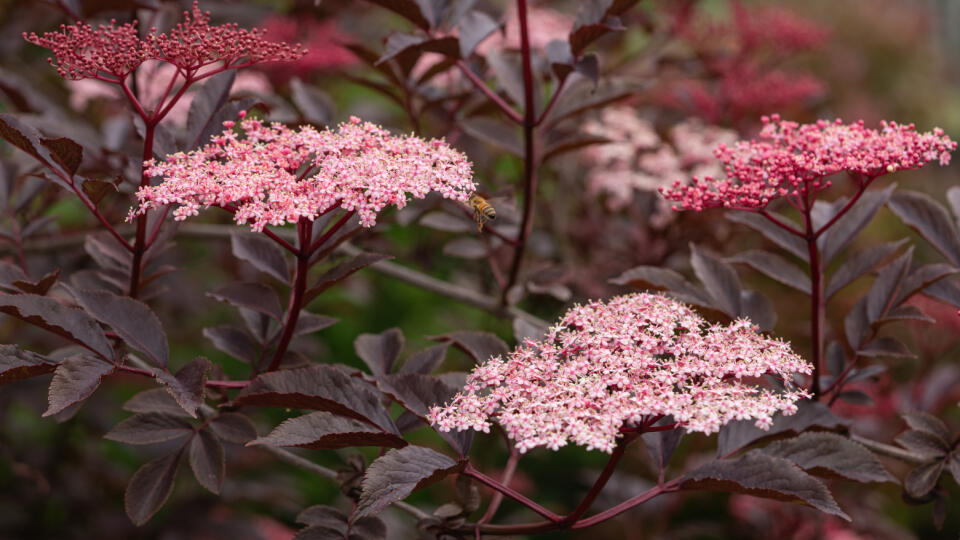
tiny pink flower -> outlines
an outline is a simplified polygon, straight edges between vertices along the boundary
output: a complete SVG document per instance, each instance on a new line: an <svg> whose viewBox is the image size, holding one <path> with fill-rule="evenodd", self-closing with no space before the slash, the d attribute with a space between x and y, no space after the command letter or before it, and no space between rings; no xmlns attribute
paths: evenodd
<svg viewBox="0 0 960 540"><path fill-rule="evenodd" d="M796 373L809 374L812 366L790 350L789 344L760 335L749 321L739 320L727 326L711 325L687 306L661 295L641 293L617 297L608 301L573 307L541 342L527 340L505 358L495 357L476 367L461 392L447 405L432 407L428 419L441 431L473 429L488 432L493 420L500 424L522 452L541 446L555 450L570 443L611 453L622 429L661 415L670 416L686 430L713 434L729 421L751 419L762 429L769 429L774 413L794 414L796 401L809 396L805 391L789 388L779 392L747 382L768 373L787 381Z"/></svg>

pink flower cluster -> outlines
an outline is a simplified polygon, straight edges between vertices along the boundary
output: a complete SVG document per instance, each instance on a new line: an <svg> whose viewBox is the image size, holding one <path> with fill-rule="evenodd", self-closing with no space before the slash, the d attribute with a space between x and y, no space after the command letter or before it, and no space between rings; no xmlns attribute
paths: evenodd
<svg viewBox="0 0 960 540"><path fill-rule="evenodd" d="M224 122L227 129L202 148L188 153L177 153L160 162L152 160L145 163L147 175L165 178L161 184L141 188L137 193L140 206L131 212L131 218L150 209L170 204L180 205L174 212L175 220L198 214L200 207L218 206L234 212L236 224L248 223L258 232L268 225L281 225L314 218L337 207L358 213L362 226L371 227L376 223L377 213L388 205L404 208L408 195L421 199L434 190L444 197L465 202L474 188L471 165L464 155L441 140L426 141L414 136L393 136L383 129L354 117L334 130L319 131L308 126L293 130L277 123L266 125L241 113L243 139L233 130L234 122Z"/></svg>
<svg viewBox="0 0 960 540"><path fill-rule="evenodd" d="M186 72L193 73L211 64L222 62L227 66L242 59L245 65L262 62L295 60L306 53L300 46L264 40L261 30L240 29L236 24L210 26L210 13L201 11L195 1L191 12L184 12L184 21L176 25L169 33L158 34L153 28L144 39L139 38L136 22L117 26L115 21L96 27L80 22L70 26L62 25L59 32L46 32L42 37L34 33L22 36L33 44L52 50L56 61L49 59L63 78L74 80L97 78L108 75L121 81L146 60L160 60L171 63Z"/></svg>
<svg viewBox="0 0 960 540"><path fill-rule="evenodd" d="M721 143L734 143L737 139L736 132L705 124L697 119L688 119L673 126L669 132L669 140L664 140L657 134L652 123L641 117L630 107L608 107L603 110L599 118L585 123L583 130L588 134L609 139L609 143L589 146L581 154L581 159L589 168L587 182L589 194L606 194L606 206L613 211L620 210L630 204L634 197L634 191L654 192L660 188L669 186L678 176L718 175L723 171L713 155L714 148ZM664 200L663 205L650 219L653 225L667 225L673 214Z"/></svg>
<svg viewBox="0 0 960 540"><path fill-rule="evenodd" d="M757 139L738 142L731 146L720 144L714 152L724 165L726 178L695 177L689 186L676 181L672 188L661 188L664 197L677 203L674 208L699 211L711 207L762 209L772 200L781 197L793 198L815 193L830 186L825 177L845 171L861 175L866 182L884 174L904 169L915 169L935 160L946 166L957 145L938 128L926 133L918 133L913 124L903 125L892 122L883 122L879 130L866 128L862 121L844 125L839 119L833 122L822 120L812 124L781 121L778 115L762 118L763 127Z"/></svg>
<svg viewBox="0 0 960 540"><path fill-rule="evenodd" d="M706 72L705 77L679 79L668 84L658 97L667 106L683 109L701 116L710 122L716 123L723 119L737 120L754 112L765 112L803 103L822 96L825 90L821 81L812 75L769 68L798 53L824 45L830 33L821 26L780 7L746 7L736 1L731 1L731 16L729 20L702 19L683 28L682 35L694 49Z"/></svg>
<svg viewBox="0 0 960 540"><path fill-rule="evenodd" d="M770 374L789 380L793 373L811 373L811 366L791 351L789 344L759 335L750 321L738 320L728 326L711 325L684 304L660 295L639 293L572 308L542 342L527 340L506 358L496 357L475 368L462 392L446 405L432 407L428 419L441 431L473 429L488 432L494 418L523 452L541 446L555 450L570 443L611 453L623 427L633 427L661 415L668 415L687 430L711 434L732 420L755 419L757 427L769 428L773 413L794 414L796 401L809 396L805 391L789 389L780 392L750 384L745 379Z"/></svg>

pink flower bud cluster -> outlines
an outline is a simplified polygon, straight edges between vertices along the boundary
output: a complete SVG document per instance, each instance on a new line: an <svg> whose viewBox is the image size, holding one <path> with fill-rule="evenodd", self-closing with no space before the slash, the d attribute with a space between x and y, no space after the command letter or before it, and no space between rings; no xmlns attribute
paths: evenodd
<svg viewBox="0 0 960 540"><path fill-rule="evenodd" d="M295 131L277 123L266 125L241 113L242 138L233 130L234 122L225 122L226 130L201 149L171 155L164 161L151 160L145 163L147 175L165 178L161 184L141 188L137 193L139 207L131 212L131 218L152 208L176 203L175 219L182 220L198 213L201 207L219 206L234 212L236 224L249 223L255 232L267 226L294 223L303 218L310 220L335 207L357 212L363 227L375 225L378 212L388 206L405 207L409 196L422 198L432 191L439 192L443 197L465 202L474 188L471 164L464 155L441 140L426 141L414 136L394 136L378 126L354 118L334 130L319 131L306 125Z"/></svg>
<svg viewBox="0 0 960 540"><path fill-rule="evenodd" d="M932 132L918 133L913 126L883 121L879 130L866 128L862 121L844 125L839 119L833 122L822 120L809 125L780 120L778 115L762 118L763 127L757 139L738 142L731 146L719 144L714 152L724 165L726 178L720 179L709 176L695 177L689 186L676 181L671 188L661 188L664 197L677 203L673 208L698 211L713 207L763 209L771 200L781 197L796 197L826 189L830 184L826 177L845 171L859 175L867 182L881 175L905 169L915 169L935 160L945 166L957 145L937 127Z"/></svg>
<svg viewBox="0 0 960 540"><path fill-rule="evenodd" d="M462 392L446 405L432 407L428 419L441 431L473 429L488 432L493 419L502 426L522 453L539 446L555 450L570 443L611 453L623 428L629 428L661 415L669 415L686 430L711 434L730 421L753 419L759 428L769 428L773 413L794 414L796 401L809 396L804 390L789 389L777 391L752 384L748 379L770 374L788 380L795 373L809 374L812 366L791 351L789 344L760 335L749 321L739 320L727 326L710 324L685 305L661 295L639 293L572 308L541 342L528 340L505 358L496 357L475 368Z"/></svg>
<svg viewBox="0 0 960 540"><path fill-rule="evenodd" d="M138 34L136 22L116 26L116 21L96 27L80 22L72 26L62 25L59 32L46 32L42 37L34 33L23 35L27 41L52 51L56 60L49 59L63 78L73 80L111 76L122 80L146 60L161 60L177 66L186 72L194 72L215 63L223 62L225 66L242 59L247 64L263 62L296 60L307 52L299 46L268 41L262 37L263 31L241 29L234 23L215 26L209 25L210 13L201 11L195 1L191 12L184 12L184 21L176 25L169 33L157 34L155 27L142 40Z"/></svg>

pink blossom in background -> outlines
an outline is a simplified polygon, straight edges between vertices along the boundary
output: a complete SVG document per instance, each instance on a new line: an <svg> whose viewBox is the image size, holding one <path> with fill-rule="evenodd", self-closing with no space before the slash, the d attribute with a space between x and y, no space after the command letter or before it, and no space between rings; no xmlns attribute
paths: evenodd
<svg viewBox="0 0 960 540"><path fill-rule="evenodd" d="M903 125L892 122L882 122L879 130L866 128L863 123L844 124L839 120L832 122L822 120L812 124L781 121L778 115L761 119L764 126L757 139L719 145L714 152L724 165L725 179L711 176L694 177L692 183L685 185L678 179L671 188L660 189L664 196L675 203L675 209L699 211L711 207L763 209L771 200L782 197L797 197L806 192L817 192L830 186L825 177L846 171L859 175L867 182L881 175L904 169L915 169L934 161L946 166L957 145L938 128L930 132L918 133L913 125Z"/></svg>
<svg viewBox="0 0 960 540"><path fill-rule="evenodd" d="M154 28L142 39L138 36L137 23L127 23L117 27L114 21L96 28L82 22L69 26L62 25L59 32L47 32L41 37L35 33L23 34L23 38L34 44L51 50L56 59L49 59L63 78L74 80L89 78L99 78L116 82L121 81L143 63L149 60L158 60L174 65L186 74L195 75L215 69L215 65L236 67L271 61L289 61L299 59L306 52L300 46L269 41L262 38L262 31L241 29L234 22L214 27L209 24L210 13L201 11L195 1L191 11L183 13L183 22L179 23L168 33L157 34Z"/></svg>
<svg viewBox="0 0 960 540"><path fill-rule="evenodd" d="M686 305L661 295L639 293L577 306L570 310L540 343L528 339L505 358L495 356L473 370L462 392L446 405L432 407L428 419L441 431L473 429L488 432L493 420L500 424L522 453L539 446L555 450L570 443L611 453L624 426L631 426L660 415L669 415L686 430L713 433L732 420L754 419L757 426L767 430L775 413L794 414L796 401L810 396L803 390L789 389L779 392L749 384L745 379L771 374L788 381L796 373L810 374L812 367L792 351L789 344L760 335L748 320L738 320L727 326L710 324Z"/></svg>
<svg viewBox="0 0 960 540"><path fill-rule="evenodd" d="M656 191L662 187L671 185L677 176L718 174L723 171L713 153L717 145L722 143L733 144L737 139L736 132L706 124L696 119L689 119L672 126L667 141L661 139L650 122L642 118L631 107L607 107L598 119L588 121L583 128L586 133L612 141L588 147L582 151L581 158L590 169L587 175L588 194L606 194L606 206L613 211L621 210L633 201L634 191ZM670 218L669 206L664 202L661 209L652 218L657 224Z"/></svg>
<svg viewBox="0 0 960 540"><path fill-rule="evenodd" d="M278 82L284 82L295 76L304 77L318 71L335 69L355 64L358 59L348 50L338 43L352 41L349 37L338 29L332 20L318 20L311 17L304 18L285 15L272 15L263 22L265 32L273 38L287 42L302 42L307 50L305 55L291 62L270 62L258 66Z"/></svg>
<svg viewBox="0 0 960 540"><path fill-rule="evenodd" d="M529 39L532 48L543 50L549 42L557 39L566 40L573 28L575 20L573 16L547 7L530 6L527 11L528 19ZM511 2L502 19L505 23L504 30L495 32L478 45L477 52L482 55L503 49L520 49L521 44L519 22L515 4Z"/></svg>
<svg viewBox="0 0 960 540"><path fill-rule="evenodd" d="M441 140L426 141L414 136L394 136L379 127L355 118L333 130L318 131L308 125L293 130L277 123L265 125L259 120L240 115L242 136L233 130L234 122L225 122L225 131L199 150L171 155L164 161L146 161L146 174L164 179L159 185L143 187L137 192L139 207L131 211L131 218L153 208L175 204L174 217L179 221L198 214L201 207L219 206L234 211L236 224L249 224L255 232L267 226L295 223L302 218L311 220L329 210L339 207L347 211L356 211L363 227L375 225L378 212L388 206L405 207L409 196L421 199L434 190L446 198L465 202L475 187L470 163L464 155ZM301 167L309 167L307 172L297 175Z"/></svg>
<svg viewBox="0 0 960 540"><path fill-rule="evenodd" d="M804 18L788 10L773 6L752 6L747 10L740 2L732 1L730 18L722 20L704 16L682 28L681 35L696 51L706 70L701 79L680 78L665 83L655 96L661 104L694 113L712 123L727 119L739 120L750 114L766 112L802 104L825 95L825 84L811 74L770 67L790 59L798 53L825 46L831 32L819 23Z"/></svg>

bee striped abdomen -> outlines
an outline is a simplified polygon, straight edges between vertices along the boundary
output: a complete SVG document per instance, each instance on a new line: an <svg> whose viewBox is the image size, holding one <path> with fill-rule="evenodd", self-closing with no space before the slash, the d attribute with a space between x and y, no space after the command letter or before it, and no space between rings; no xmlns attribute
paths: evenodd
<svg viewBox="0 0 960 540"><path fill-rule="evenodd" d="M484 198L473 192L470 197L468 203L473 210L474 218L478 226L478 231L482 230L483 226L486 221L496 219L496 212L493 206L488 203Z"/></svg>

